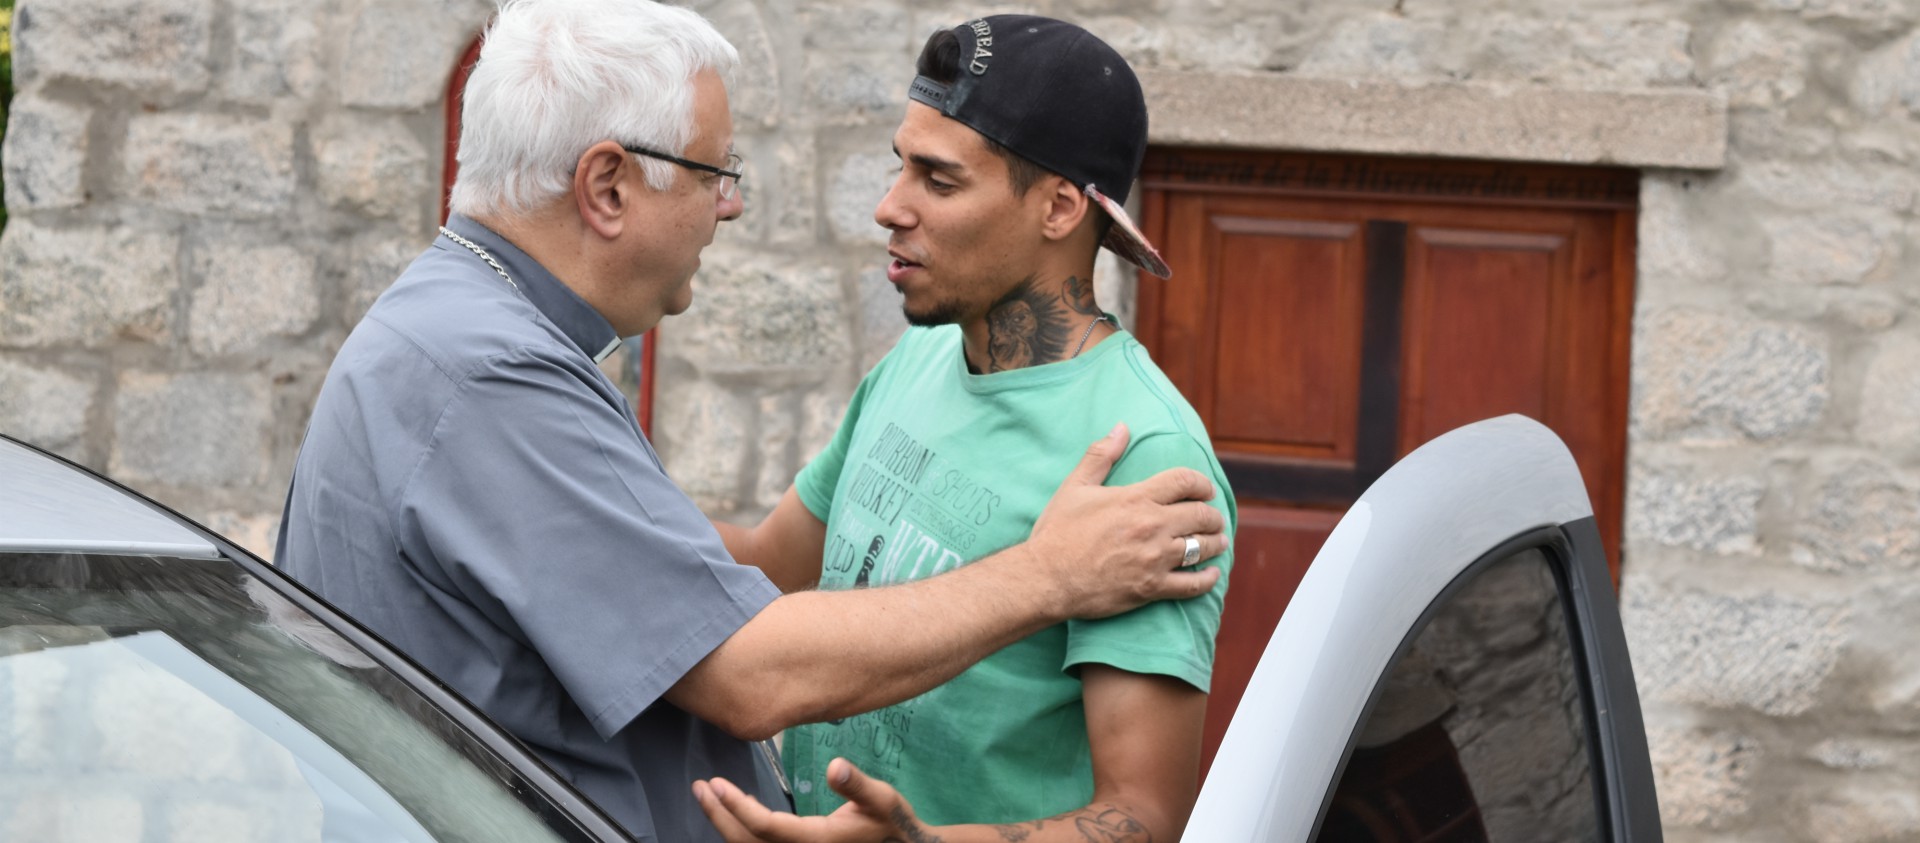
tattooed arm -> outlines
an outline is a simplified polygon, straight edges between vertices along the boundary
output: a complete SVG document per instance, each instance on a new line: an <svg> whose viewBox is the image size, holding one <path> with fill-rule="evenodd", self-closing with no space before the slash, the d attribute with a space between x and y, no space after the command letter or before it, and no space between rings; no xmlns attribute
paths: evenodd
<svg viewBox="0 0 1920 843"><path fill-rule="evenodd" d="M850 801L828 817L802 817L770 811L724 780L694 783L695 797L728 843L1149 843L1172 843L1180 838L1196 797L1202 724L1206 695L1181 681L1167 677L1134 674L1097 664L1082 666L1088 729L1093 755L1095 790L1092 801L1083 808L1050 818L1019 823L930 826L920 823L906 799L884 782L867 777L843 759L834 760L827 771L830 785Z"/></svg>
<svg viewBox="0 0 1920 843"><path fill-rule="evenodd" d="M1179 840L1197 795L1201 743L1206 694L1176 678L1138 674L1090 663L1081 668L1095 785L1092 802L1079 810L1042 820L993 826L955 826L939 830L950 843L975 840L1012 843L1171 843ZM991 829L992 837L977 834L974 829Z"/></svg>

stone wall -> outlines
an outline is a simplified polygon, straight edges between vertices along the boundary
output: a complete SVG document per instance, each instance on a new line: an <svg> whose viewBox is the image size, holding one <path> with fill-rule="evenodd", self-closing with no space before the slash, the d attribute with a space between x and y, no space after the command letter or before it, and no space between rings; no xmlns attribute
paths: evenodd
<svg viewBox="0 0 1920 843"><path fill-rule="evenodd" d="M1619 93L1708 92L1728 103L1723 169L1646 171L1642 194L1624 601L1672 840L1865 841L1920 836L1920 517L1920 294L1915 163L1920 144L1920 8L1903 0L1385 0L1281 4L1265 0L1043 0L1026 8L1080 20L1146 70L1214 72L1314 83L1321 120L1339 117L1336 81L1383 103L1396 91L1483 91L1482 101L1531 102ZM0 427L124 479L264 551L305 417L330 355L374 295L429 238L436 209L445 80L489 8L483 0L18 0L15 119L3 154L11 222L0 242ZM878 267L882 232L870 220L893 163L886 150L915 48L929 28L1008 7L892 0L699 0L747 62L732 90L749 210L708 251L694 309L663 328L656 436L676 478L709 512L747 520L765 511L830 432L853 385L902 327ZM1481 127L1464 108L1425 120L1355 119L1378 151L1459 150ZM1128 315L1130 285L1109 266L1101 273L1108 306ZM1534 157L1608 155L1515 141ZM1287 134L1342 144L1341 130Z"/></svg>

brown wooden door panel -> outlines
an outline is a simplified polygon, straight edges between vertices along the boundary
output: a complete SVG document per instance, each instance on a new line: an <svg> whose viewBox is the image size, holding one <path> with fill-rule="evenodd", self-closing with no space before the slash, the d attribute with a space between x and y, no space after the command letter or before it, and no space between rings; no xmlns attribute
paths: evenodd
<svg viewBox="0 0 1920 843"><path fill-rule="evenodd" d="M1217 448L1236 453L1271 455L1351 467L1355 454L1363 286L1360 224L1315 222L1281 218L1232 215L1224 211L1208 215L1217 288L1211 297L1217 321L1212 399L1204 414Z"/></svg>
<svg viewBox="0 0 1920 843"><path fill-rule="evenodd" d="M1216 650L1205 736L1205 768L1223 737L1232 715L1232 706L1222 711L1213 701L1240 699L1279 619L1311 561L1343 513L1339 511L1273 507L1242 500L1239 527L1234 543L1235 560Z"/></svg>
<svg viewBox="0 0 1920 843"><path fill-rule="evenodd" d="M1557 283L1571 272L1570 238L1547 234L1523 234L1415 225L1411 231L1403 310L1403 385L1398 452L1403 455L1436 436L1467 423L1506 413L1520 413L1539 419L1548 418L1548 385L1556 380L1552 334Z"/></svg>
<svg viewBox="0 0 1920 843"><path fill-rule="evenodd" d="M1546 423L1568 443L1585 476L1609 558L1616 561L1624 484L1626 392L1636 174L1626 170L1215 151L1155 150L1143 170L1142 225L1175 270L1170 282L1141 275L1137 334L1206 422L1241 506L1236 561L1217 649L1205 755L1208 762L1289 598L1338 516L1392 461L1447 430L1501 413L1522 413Z"/></svg>

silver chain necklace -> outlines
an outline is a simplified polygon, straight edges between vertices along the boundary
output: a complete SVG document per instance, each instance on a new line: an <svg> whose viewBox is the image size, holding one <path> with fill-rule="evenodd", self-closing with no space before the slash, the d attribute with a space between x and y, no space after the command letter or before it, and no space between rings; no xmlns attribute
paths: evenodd
<svg viewBox="0 0 1920 843"><path fill-rule="evenodd" d="M1111 318L1108 314L1103 314L1091 321L1075 350L1069 359L1074 359L1081 353L1095 328L1103 322Z"/></svg>
<svg viewBox="0 0 1920 843"><path fill-rule="evenodd" d="M498 275L510 285L516 292L520 292L517 285L503 267L485 249L451 230L445 226L439 226L439 232L474 253L495 270Z"/></svg>

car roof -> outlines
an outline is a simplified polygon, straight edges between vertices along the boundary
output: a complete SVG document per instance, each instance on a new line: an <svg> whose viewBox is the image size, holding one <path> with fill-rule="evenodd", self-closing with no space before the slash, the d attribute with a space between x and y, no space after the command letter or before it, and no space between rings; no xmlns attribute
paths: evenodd
<svg viewBox="0 0 1920 843"><path fill-rule="evenodd" d="M81 552L126 555L163 555L198 558L219 558L221 554L214 544L153 505L62 460L0 436L0 552Z"/></svg>

